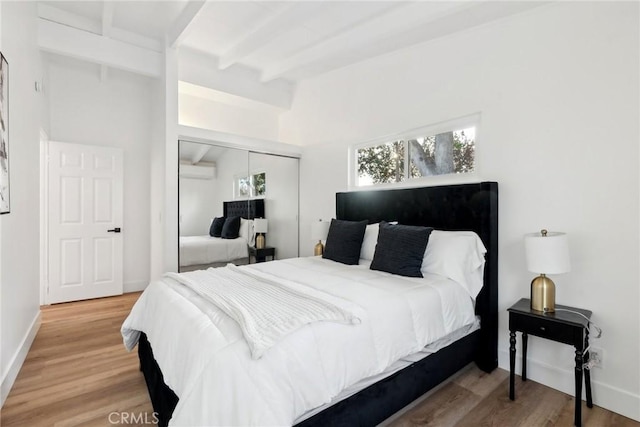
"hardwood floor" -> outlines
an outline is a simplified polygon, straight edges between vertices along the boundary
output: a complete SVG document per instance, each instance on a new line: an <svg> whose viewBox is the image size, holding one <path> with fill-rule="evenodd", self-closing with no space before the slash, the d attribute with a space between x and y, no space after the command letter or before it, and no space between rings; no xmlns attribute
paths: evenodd
<svg viewBox="0 0 640 427"><path fill-rule="evenodd" d="M119 331L122 323L139 294L127 294L123 296L43 307L41 327L24 364L1 412L0 426L84 426L153 425L154 417L143 377L138 368L137 352L129 353L124 349ZM483 373L474 366L470 366L453 379L386 421L383 425L397 427L422 426L506 426L573 426L573 397L528 380L524 383L517 379L517 399L512 403L508 398L508 373L500 368L489 374ZM640 427L640 423L595 406L592 410L583 405L583 426L588 427Z"/></svg>
<svg viewBox="0 0 640 427"><path fill-rule="evenodd" d="M121 325L139 294L127 294L123 296L47 306L42 308L42 324L22 368L1 412L0 426L110 426L109 417L120 424L121 417L126 417L132 413L144 413L150 421L153 411L142 375L138 368L137 352L128 353L124 348L119 330Z"/></svg>

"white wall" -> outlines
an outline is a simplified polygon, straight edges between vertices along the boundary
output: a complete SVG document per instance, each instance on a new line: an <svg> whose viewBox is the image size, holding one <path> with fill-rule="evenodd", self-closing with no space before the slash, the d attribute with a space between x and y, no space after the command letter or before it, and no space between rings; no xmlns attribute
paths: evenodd
<svg viewBox="0 0 640 427"><path fill-rule="evenodd" d="M124 284L125 292L144 289L149 282L150 260L150 150L152 129L151 112L151 79L126 72L112 69L108 70L107 78L101 81L99 66L50 55L48 63L50 115L50 140L93 145L118 147L124 149L124 218L122 226L124 242Z"/></svg>
<svg viewBox="0 0 640 427"><path fill-rule="evenodd" d="M310 221L334 216L334 192L347 189L347 145L353 143L478 112L482 115L477 144L477 172L473 180L497 180L500 188L500 296L499 365L508 370L508 321L506 309L521 297L528 297L531 274L525 270L523 234L545 228L569 232L573 272L557 277L557 303L592 309L594 322L603 328L604 336L592 344L604 349L604 368L593 370L594 403L640 421L639 223L639 44L638 3L615 2L563 2L534 9L527 13L335 71L299 85L292 111L281 116L281 141L306 145L301 162L301 254L311 254ZM574 351L566 346L531 337L529 345L530 378L572 394Z"/></svg>
<svg viewBox="0 0 640 427"><path fill-rule="evenodd" d="M1 233L0 320L1 327L0 356L0 378L1 382L0 403L3 403L28 351L39 325L39 135L41 119L41 97L34 91L34 82L40 78L42 68L36 40L36 2L2 2L1 50L9 62L9 140L11 213L0 217Z"/></svg>
<svg viewBox="0 0 640 427"><path fill-rule="evenodd" d="M210 223L212 218L222 216L223 214L223 206L219 198L217 190L218 179L198 179L181 177L179 180L180 226L180 236L188 236L205 235L209 234Z"/></svg>
<svg viewBox="0 0 640 427"><path fill-rule="evenodd" d="M182 125L214 130L222 132L262 139L278 140L278 113L272 108L248 108L224 103L186 94L179 94L179 123Z"/></svg>

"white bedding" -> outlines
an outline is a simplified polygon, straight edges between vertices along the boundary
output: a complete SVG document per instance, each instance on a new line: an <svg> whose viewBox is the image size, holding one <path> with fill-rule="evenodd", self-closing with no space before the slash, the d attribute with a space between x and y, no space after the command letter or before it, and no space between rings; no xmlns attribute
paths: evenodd
<svg viewBox="0 0 640 427"><path fill-rule="evenodd" d="M332 321L342 323L361 323L354 311L355 306L323 292L319 292L310 287L297 285L288 281L272 280L249 269L237 267L230 263L226 267L212 268L179 274L174 272L165 275L188 287L213 304L238 323L249 346L254 359L258 359L269 349L284 337L307 324L319 321Z"/></svg>
<svg viewBox="0 0 640 427"><path fill-rule="evenodd" d="M239 237L235 239L224 239L207 235L200 236L180 236L180 266L184 267L188 266L214 263L219 262L226 262L249 257L247 240L243 237Z"/></svg>
<svg viewBox="0 0 640 427"><path fill-rule="evenodd" d="M307 325L285 337L258 360L252 359L249 347L237 323L216 307L188 288L169 278L151 284L141 296L121 329L128 348L136 343L140 330L147 334L166 382L180 398L169 425L291 425L305 413L329 402L343 390L363 379L382 373L398 360L419 351L431 342L475 321L472 300L462 286L446 278L431 276L421 279L401 277L382 272L369 270L367 266L347 266L317 257L309 257L270 262L242 267L271 278L282 277L347 300L359 307L361 323L354 325L320 322Z"/></svg>

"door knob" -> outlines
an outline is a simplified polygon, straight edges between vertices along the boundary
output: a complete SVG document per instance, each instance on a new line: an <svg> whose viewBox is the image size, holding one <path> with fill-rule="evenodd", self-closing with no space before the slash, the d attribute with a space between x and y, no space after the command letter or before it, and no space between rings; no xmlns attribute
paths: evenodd
<svg viewBox="0 0 640 427"><path fill-rule="evenodd" d="M113 229L107 230L109 232L119 233L121 232L121 228L118 227Z"/></svg>

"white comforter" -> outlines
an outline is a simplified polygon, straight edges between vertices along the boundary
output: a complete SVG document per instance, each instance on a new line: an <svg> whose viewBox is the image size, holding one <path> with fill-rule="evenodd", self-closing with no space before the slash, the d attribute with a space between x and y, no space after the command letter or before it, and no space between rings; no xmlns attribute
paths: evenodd
<svg viewBox="0 0 640 427"><path fill-rule="evenodd" d="M151 284L142 295L121 329L126 343L135 343L140 331L144 331L152 344L155 358L164 374L165 381L180 397L170 425L183 426L212 425L291 425L306 412L328 402L345 388L364 378L380 373L390 364L461 327L475 321L472 300L460 285L447 279L433 276L423 279L406 278L371 270L366 266L347 266L317 257L310 257L256 264L243 267L272 279L281 277L324 291L353 303L362 322L356 325L319 322L307 325L284 338L257 360L252 359L249 347L237 323L216 307L186 287L169 278Z"/></svg>
<svg viewBox="0 0 640 427"><path fill-rule="evenodd" d="M227 262L248 257L248 246L247 241L244 237L239 237L235 239L224 239L207 235L201 236L180 236L180 266L187 266L207 264L222 262Z"/></svg>

